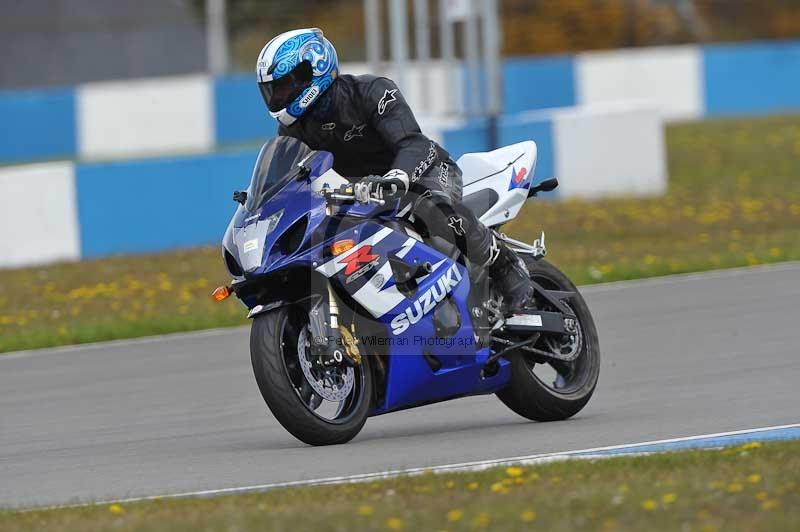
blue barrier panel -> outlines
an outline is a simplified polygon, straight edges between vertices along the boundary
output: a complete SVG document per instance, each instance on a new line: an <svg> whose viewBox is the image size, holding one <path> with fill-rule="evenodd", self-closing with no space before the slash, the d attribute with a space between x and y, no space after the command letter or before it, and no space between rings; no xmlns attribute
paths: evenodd
<svg viewBox="0 0 800 532"><path fill-rule="evenodd" d="M548 115L541 113L525 113L514 116L505 116L501 121L499 140L503 146L532 139L537 145L537 162L534 177L534 183L555 176L554 144L553 135L552 120Z"/></svg>
<svg viewBox="0 0 800 532"><path fill-rule="evenodd" d="M504 60L502 69L503 83L504 112L509 113L537 109L571 106L576 105L576 95L573 56L564 55L547 57L516 57Z"/></svg>
<svg viewBox="0 0 800 532"><path fill-rule="evenodd" d="M232 153L165 159L153 159L133 162L82 164L76 167L76 183L82 254L84 258L110 254L149 252L220 242L229 221L235 210L235 203L230 199L234 189L246 189L258 150L246 150Z"/></svg>
<svg viewBox="0 0 800 532"><path fill-rule="evenodd" d="M242 74L223 78L214 79L214 98L216 127L215 136L217 145L255 141L263 141L277 133L277 122L269 115L261 97L253 74Z"/></svg>
<svg viewBox="0 0 800 532"><path fill-rule="evenodd" d="M16 91L0 91L0 123L2 127L0 135L0 162L22 161L39 159L72 158L76 152L76 136L75 97L73 89L50 89L46 90Z"/></svg>
<svg viewBox="0 0 800 532"><path fill-rule="evenodd" d="M781 111L800 108L800 42L796 41L703 46L703 57L705 88L705 105L707 114L713 115L751 114Z"/></svg>
<svg viewBox="0 0 800 532"><path fill-rule="evenodd" d="M487 121L481 119L477 119L468 122L462 126L452 129L444 130L442 133L443 146L450 154L454 160L466 153L487 151L489 144L489 138L487 126Z"/></svg>

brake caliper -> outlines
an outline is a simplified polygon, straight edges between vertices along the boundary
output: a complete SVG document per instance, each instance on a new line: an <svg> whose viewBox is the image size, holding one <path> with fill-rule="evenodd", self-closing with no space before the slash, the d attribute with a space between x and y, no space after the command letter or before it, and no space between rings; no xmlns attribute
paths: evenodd
<svg viewBox="0 0 800 532"><path fill-rule="evenodd" d="M352 333L344 325L340 325L339 330L345 350L347 356L354 365L361 365L361 354L358 345L358 341Z"/></svg>

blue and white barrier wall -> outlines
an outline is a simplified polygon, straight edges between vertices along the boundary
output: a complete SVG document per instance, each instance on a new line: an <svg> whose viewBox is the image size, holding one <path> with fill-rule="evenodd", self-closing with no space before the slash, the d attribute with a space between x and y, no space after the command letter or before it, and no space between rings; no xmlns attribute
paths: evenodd
<svg viewBox="0 0 800 532"><path fill-rule="evenodd" d="M203 151L209 148L259 140L275 133L276 125L267 115L250 73L214 79L203 75L88 84L66 89L0 92L0 163L62 158L103 159L150 154ZM628 49L567 55L506 58L503 67L505 111L510 114L522 111L636 99L650 100L666 120L686 120L700 117L767 113L800 110L800 41L772 41L704 46L681 46ZM419 116L437 116L463 109L464 92L463 71L440 62L433 62L423 95L420 73L411 65L405 74L407 96ZM356 74L367 72L364 64L345 64L341 71Z"/></svg>
<svg viewBox="0 0 800 532"><path fill-rule="evenodd" d="M230 196L233 190L246 188L258 150L253 149L234 152L169 158L158 158L129 162L85 163L76 164L69 162L45 163L0 168L0 267L11 267L124 253L156 252L164 250L219 242L236 207Z"/></svg>
<svg viewBox="0 0 800 532"><path fill-rule="evenodd" d="M0 268L125 253L140 253L219 243L236 206L231 199L231 191L247 187L258 149L252 148L227 152L126 161L77 163L62 162L0 167ZM561 197L656 194L666 189L666 173L661 120L655 108L645 104L611 104L591 107L528 112L502 118L498 135L503 145L533 138L539 146L539 159L535 174L536 180L555 175L561 179L558 193ZM483 151L486 147L486 124L474 123L458 126L430 130L456 156L468 151Z"/></svg>
<svg viewBox="0 0 800 532"><path fill-rule="evenodd" d="M195 151L263 139L275 133L275 123L266 113L250 73L214 79L203 75L86 84L70 89L0 92L0 163L65 158L88 160ZM511 114L523 111L637 99L651 101L666 120L684 120L704 117L800 110L800 41L774 41L703 46L681 46L626 49L570 55L506 58L503 67L505 112ZM419 116L437 116L462 110L465 90L462 69L434 61L427 75L424 92L419 72L412 63L405 73L406 95ZM368 71L365 64L344 64L341 71L358 74Z"/></svg>
<svg viewBox="0 0 800 532"><path fill-rule="evenodd" d="M500 117L498 125L498 142L501 146L532 139L537 143L538 153L535 180L556 176L561 183L555 195L559 197L595 198L609 196L645 196L663 194L667 188L666 156L663 132L663 121L657 109L651 103L631 101L524 112ZM450 152L454 159L467 152L486 150L488 142L487 125L484 121L474 121L459 127L450 126L440 130L431 128L435 136Z"/></svg>
<svg viewBox="0 0 800 532"><path fill-rule="evenodd" d="M174 153L204 152L220 147L262 140L275 134L277 126L264 107L252 74L240 74L217 79L202 75L88 83L72 89L0 92L0 163L63 158L86 160L105 160ZM447 91L438 91L434 94L423 94L419 69L412 65L404 75L409 87L405 96L419 112L437 115L461 110L460 71L441 62L431 62L426 81L438 87L449 87ZM366 64L347 64L342 67L345 72L360 74L368 71ZM450 71L457 77L454 83L447 77Z"/></svg>
<svg viewBox="0 0 800 532"><path fill-rule="evenodd" d="M518 57L505 60L503 68L505 111L509 113L547 107L595 104L632 99L644 99L655 103L665 120L687 120L709 117L770 113L800 110L800 40L754 42L700 46L695 45L625 49L546 57Z"/></svg>

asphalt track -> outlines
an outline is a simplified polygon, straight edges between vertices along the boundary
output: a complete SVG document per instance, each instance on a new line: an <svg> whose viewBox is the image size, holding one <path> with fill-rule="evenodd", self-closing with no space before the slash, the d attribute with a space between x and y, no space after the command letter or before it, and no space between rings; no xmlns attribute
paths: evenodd
<svg viewBox="0 0 800 532"><path fill-rule="evenodd" d="M571 420L547 424L527 422L509 411L493 396L468 398L370 419L361 434L348 445L313 449L296 441L278 425L264 405L251 374L245 328L0 356L0 507L18 507L165 494L337 476L596 447L800 422L800 310L800 262L771 267L718 272L589 287L583 290L597 322L604 359L598 392L584 411Z"/></svg>

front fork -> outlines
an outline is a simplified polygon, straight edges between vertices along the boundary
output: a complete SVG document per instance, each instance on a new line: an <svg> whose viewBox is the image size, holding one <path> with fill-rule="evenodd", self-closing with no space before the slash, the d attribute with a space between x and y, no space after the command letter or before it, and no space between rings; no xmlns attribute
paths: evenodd
<svg viewBox="0 0 800 532"><path fill-rule="evenodd" d="M357 346L358 342L353 333L340 321L338 303L330 281L326 281L327 298L321 297L311 308L309 312L309 322L312 334L312 345L321 355L323 365L329 365L345 363L351 365L358 365L361 361L360 352Z"/></svg>

